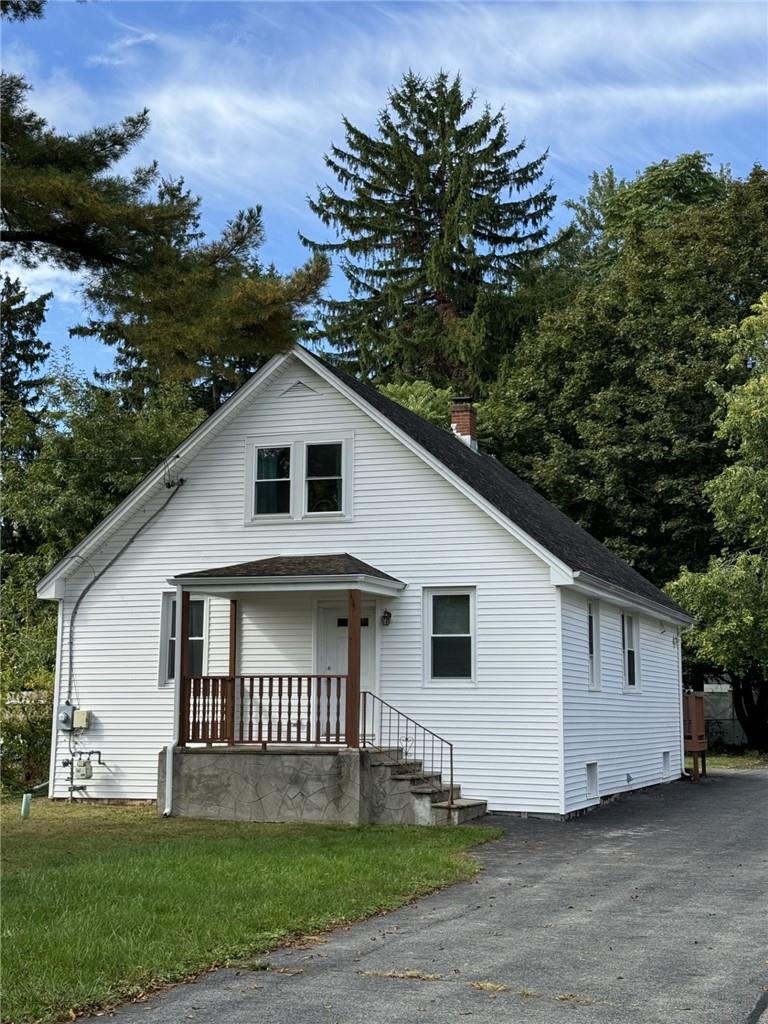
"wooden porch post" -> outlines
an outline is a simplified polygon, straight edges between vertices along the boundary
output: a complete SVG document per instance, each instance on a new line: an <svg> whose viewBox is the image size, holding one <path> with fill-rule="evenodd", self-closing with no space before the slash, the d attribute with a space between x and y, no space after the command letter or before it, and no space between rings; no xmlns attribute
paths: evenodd
<svg viewBox="0 0 768 1024"><path fill-rule="evenodd" d="M345 718L345 730L347 746L353 748L359 748L360 685L361 665L361 592L357 589L350 589L348 593L348 643L347 688Z"/></svg>
<svg viewBox="0 0 768 1024"><path fill-rule="evenodd" d="M226 709L227 719L227 741L229 745L233 745L235 741L235 690L237 667L237 627L238 601L230 598L229 617L229 679L227 685Z"/></svg>
<svg viewBox="0 0 768 1024"><path fill-rule="evenodd" d="M231 599L229 613L229 676L234 677L237 673L237 627L238 601L235 599Z"/></svg>
<svg viewBox="0 0 768 1024"><path fill-rule="evenodd" d="M190 596L189 592L182 590L181 595L181 609L176 631L177 641L179 645L179 657L181 684L181 695L179 711L180 717L180 741L183 746L189 740L188 732L190 693L189 668L189 628Z"/></svg>

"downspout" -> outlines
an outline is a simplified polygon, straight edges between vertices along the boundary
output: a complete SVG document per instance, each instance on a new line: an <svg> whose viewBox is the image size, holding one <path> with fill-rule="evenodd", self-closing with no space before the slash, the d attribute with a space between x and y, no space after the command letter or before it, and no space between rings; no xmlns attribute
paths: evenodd
<svg viewBox="0 0 768 1024"><path fill-rule="evenodd" d="M174 666L173 725L171 740L166 748L165 785L165 801L163 816L168 817L172 815L173 793L173 762L174 752L179 740L180 720L179 710L181 686L182 610L182 584L176 584L176 611L175 632L176 640Z"/></svg>
<svg viewBox="0 0 768 1024"><path fill-rule="evenodd" d="M683 701L684 695L683 691L682 670L682 638L683 628L678 626L676 639L678 675L679 697L679 729L680 745L681 767L681 778L691 778L685 767L685 745L683 711Z"/></svg>

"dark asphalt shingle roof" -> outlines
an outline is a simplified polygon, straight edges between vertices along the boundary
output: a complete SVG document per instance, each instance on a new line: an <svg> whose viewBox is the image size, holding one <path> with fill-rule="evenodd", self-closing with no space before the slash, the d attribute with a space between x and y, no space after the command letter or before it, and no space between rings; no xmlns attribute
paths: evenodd
<svg viewBox="0 0 768 1024"><path fill-rule="evenodd" d="M581 571L673 610L687 614L680 606L547 500L495 458L474 450L447 431L436 426L326 361L319 359L321 363L354 392L403 431L509 519L574 571Z"/></svg>
<svg viewBox="0 0 768 1024"><path fill-rule="evenodd" d="M352 576L365 575L400 583L396 578L346 553L341 554L319 555L277 556L227 566L180 574L176 579L205 578L240 578L305 577Z"/></svg>

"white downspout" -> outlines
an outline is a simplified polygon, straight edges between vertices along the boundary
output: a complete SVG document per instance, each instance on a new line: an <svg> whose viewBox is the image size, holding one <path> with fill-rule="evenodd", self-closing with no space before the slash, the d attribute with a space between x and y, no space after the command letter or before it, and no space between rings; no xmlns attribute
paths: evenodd
<svg viewBox="0 0 768 1024"><path fill-rule="evenodd" d="M678 673L679 701L679 729L680 745L681 767L681 778L688 778L690 777L685 767L685 752L684 747L685 741L684 732L683 709L683 703L684 695L683 690L682 667L682 637L683 631L682 627L678 627L676 633L677 663Z"/></svg>
<svg viewBox="0 0 768 1024"><path fill-rule="evenodd" d="M173 763L174 751L179 739L179 724L180 718L179 709L181 689L182 604L183 592L183 586L177 583L176 590L176 601L175 630L176 641L175 648L174 672L173 724L171 740L166 748L165 787L165 803L163 817L171 816L173 799Z"/></svg>

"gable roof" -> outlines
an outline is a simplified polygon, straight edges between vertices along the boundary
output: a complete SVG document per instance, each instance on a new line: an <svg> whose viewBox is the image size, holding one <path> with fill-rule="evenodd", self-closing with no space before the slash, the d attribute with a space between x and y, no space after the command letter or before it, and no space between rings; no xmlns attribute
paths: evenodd
<svg viewBox="0 0 768 1024"><path fill-rule="evenodd" d="M181 443L156 469L149 473L119 505L48 572L37 586L38 596L59 598L58 581L66 577L66 570L101 542L161 486L171 460L189 458L197 447L221 428L259 388L263 386L292 354L318 371L326 379L333 378L376 418L390 424L400 436L404 435L420 449L494 509L512 527L523 532L532 550L548 552L561 566L643 599L668 610L690 622L693 618L666 595L560 511L496 459L471 448L448 431L434 425L298 344L292 351L273 358ZM147 525L154 513L139 529Z"/></svg>
<svg viewBox="0 0 768 1024"><path fill-rule="evenodd" d="M450 432L429 422L323 359L312 356L338 379L420 445L512 522L573 570L591 575L606 583L623 589L690 618L686 612L662 591L622 560L495 458L473 449Z"/></svg>

